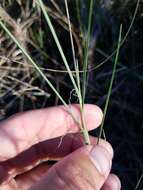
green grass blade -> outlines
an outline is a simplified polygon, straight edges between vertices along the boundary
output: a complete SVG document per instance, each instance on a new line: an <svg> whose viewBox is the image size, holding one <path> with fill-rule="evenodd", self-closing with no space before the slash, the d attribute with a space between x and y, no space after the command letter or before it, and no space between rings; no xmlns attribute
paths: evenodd
<svg viewBox="0 0 143 190"><path fill-rule="evenodd" d="M118 62L120 47L121 47L122 33L122 25L121 23L120 29L118 43L117 51L114 64L112 75L110 83L108 92L106 101L104 111L103 118L99 134L98 138L98 142L96 143L99 143L99 138L100 140L103 130L104 124L107 111L109 103L112 90L113 84L115 78L116 70Z"/></svg>
<svg viewBox="0 0 143 190"><path fill-rule="evenodd" d="M76 60L75 51L73 39L72 33L72 29L71 25L70 18L69 10L67 0L65 0L65 5L66 11L68 22L69 32L70 36L71 46L72 51L73 59L75 69L76 71Z"/></svg>
<svg viewBox="0 0 143 190"><path fill-rule="evenodd" d="M88 63L88 54L90 39L91 32L92 18L93 13L94 1L92 0L90 0L89 16L88 21L88 26L87 35L87 39L85 41L84 56L83 71L84 71L83 74L83 79L82 90L82 94L83 104L85 100L86 88L87 77Z"/></svg>
<svg viewBox="0 0 143 190"><path fill-rule="evenodd" d="M89 15L88 22L88 26L87 39L85 41L84 56L83 73L83 78L82 89L82 93L80 89L80 91L82 94L82 101L80 107L81 116L82 128L83 128L82 132L84 136L85 142L85 144L89 145L90 143L89 132L88 134L87 128L85 124L84 118L83 115L85 99L86 85L87 79L87 75L88 59L88 52L90 39L91 29L92 20L93 8L93 0L90 1ZM76 75L78 80L78 85L80 85L78 73L76 71Z"/></svg>
<svg viewBox="0 0 143 190"><path fill-rule="evenodd" d="M78 59L76 62L75 68L76 66L75 70L76 74L77 84L80 94L81 92L80 79L79 70ZM82 105L82 104L81 103L81 105Z"/></svg>
<svg viewBox="0 0 143 190"><path fill-rule="evenodd" d="M72 31L70 19L68 4L67 0L65 0L65 5L66 11L68 22L70 36L71 46L73 58L75 73L76 71L76 78L77 86L80 94L79 101L81 107L82 105L82 101L81 96L82 98L81 94L80 81L79 70L78 61L76 60L75 49L73 40Z"/></svg>
<svg viewBox="0 0 143 190"><path fill-rule="evenodd" d="M135 9L131 22L127 32L126 33L124 37L121 42L121 47L123 45L127 38L134 24L137 14L137 13L139 9L139 5L141 0L137 0L136 8Z"/></svg>
<svg viewBox="0 0 143 190"><path fill-rule="evenodd" d="M70 19L69 10L67 0L65 0L65 4L67 16L69 28L70 37L72 52L73 56L74 66L76 73L76 77L77 85L79 92L80 96L79 97L80 110L81 116L81 125L83 136L84 136L85 144L90 144L90 140L87 128L86 128L83 112L83 105L84 103L82 99L81 92L80 81L79 68L78 61L76 61L75 50L73 41L72 32L71 24Z"/></svg>
<svg viewBox="0 0 143 190"><path fill-rule="evenodd" d="M137 190L139 187L143 179L143 173L138 181L136 186L134 190Z"/></svg>
<svg viewBox="0 0 143 190"><path fill-rule="evenodd" d="M55 30L53 26L49 16L46 10L45 5L44 5L42 0L36 0L39 2L39 6L40 6L45 18L50 30L52 35L54 39L56 44L61 56L67 70L70 77L72 83L74 87L78 97L81 99L80 94L75 81L69 66L67 60L65 56L62 48L58 38Z"/></svg>
<svg viewBox="0 0 143 190"><path fill-rule="evenodd" d="M41 70L31 57L28 53L21 45L9 30L3 23L4 22L0 21L0 25L4 30L10 37L14 42L20 49L25 56L34 67L36 70L42 77L47 83L54 92L59 98L63 104L67 107L67 105L61 96L49 80Z"/></svg>

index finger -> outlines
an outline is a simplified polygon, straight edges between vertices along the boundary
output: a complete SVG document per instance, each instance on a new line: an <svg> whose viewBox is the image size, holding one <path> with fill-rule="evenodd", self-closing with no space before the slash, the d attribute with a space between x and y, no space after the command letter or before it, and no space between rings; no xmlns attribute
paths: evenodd
<svg viewBox="0 0 143 190"><path fill-rule="evenodd" d="M80 131L79 126L75 122L72 117L64 108L64 106L53 107L44 109L36 110L18 114L1 123L0 126L0 162L1 162L16 156L17 155L30 147L35 144L45 140L51 139L57 137L62 136L68 133L74 133ZM92 130L100 125L102 118L102 111L97 106L88 104L84 106L84 116L86 125L88 130ZM76 120L80 123L80 112L79 105L75 104L70 106L69 107L70 111Z"/></svg>

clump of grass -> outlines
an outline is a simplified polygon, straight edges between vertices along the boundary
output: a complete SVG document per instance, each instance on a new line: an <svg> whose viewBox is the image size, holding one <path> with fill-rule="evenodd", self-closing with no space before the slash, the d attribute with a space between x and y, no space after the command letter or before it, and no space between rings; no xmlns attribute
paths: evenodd
<svg viewBox="0 0 143 190"><path fill-rule="evenodd" d="M1 81L0 88L0 119L6 118L8 116L16 112L23 111L28 109L40 107L44 107L44 106L47 101L51 96L50 92L51 91L47 90L47 85L43 85L45 82L39 79L39 74L33 70L33 65L29 64L27 60L20 50L9 36L4 32L2 28L0 28L0 72L1 78L0 76ZM40 33L39 35L40 27L40 21L41 19L37 10L28 0L24 3L18 0L18 12L17 9L17 1L7 1L3 0L0 6L0 19L4 21L5 24L10 30L22 46L26 49L28 53L32 54L32 50L36 51L36 56L35 54L33 58L40 57L40 54L43 55L38 48L33 45L37 44L38 47L40 47L38 39L40 40ZM40 68L41 66L44 71L44 67L39 60L40 64ZM39 102L39 99L43 99L43 103ZM29 45L33 49L29 49ZM44 59L46 56L44 53ZM49 63L50 61L49 57L48 59ZM12 108L14 104L14 109Z"/></svg>

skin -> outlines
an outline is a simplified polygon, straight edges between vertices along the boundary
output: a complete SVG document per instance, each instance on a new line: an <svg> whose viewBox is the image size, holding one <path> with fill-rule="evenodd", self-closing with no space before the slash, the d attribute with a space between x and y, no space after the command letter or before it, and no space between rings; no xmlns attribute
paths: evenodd
<svg viewBox="0 0 143 190"><path fill-rule="evenodd" d="M115 175L110 173L111 169L113 154L113 150L110 144L104 140L100 140L97 146L97 139L93 137L90 137L91 145L85 146L83 137L79 132L79 127L71 115L65 110L63 106L25 112L13 116L0 124L0 190L40 190L38 189L46 190L56 190L60 189L67 190L110 190L120 190L121 186L119 178ZM85 105L84 112L85 122L89 131L96 128L101 124L102 118L102 112L97 106L91 105ZM78 105L71 105L69 108L76 120L80 123L80 114ZM55 161L50 163L49 160Z"/></svg>

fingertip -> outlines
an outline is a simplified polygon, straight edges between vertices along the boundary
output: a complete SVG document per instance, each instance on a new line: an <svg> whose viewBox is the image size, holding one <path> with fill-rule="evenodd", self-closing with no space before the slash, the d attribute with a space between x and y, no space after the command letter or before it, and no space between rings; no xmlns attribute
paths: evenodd
<svg viewBox="0 0 143 190"><path fill-rule="evenodd" d="M99 145L100 145L106 149L109 153L111 156L112 159L114 155L114 152L112 147L110 143L102 139L99 140Z"/></svg>
<svg viewBox="0 0 143 190"><path fill-rule="evenodd" d="M92 104L85 104L83 109L83 113L85 124L87 128L87 130L92 130L96 128L101 124L103 116L102 110L97 106ZM64 123L66 119L68 121L68 125L70 128L71 132L77 132L79 128L79 126L77 126L77 123L81 124L81 114L80 105L78 104L72 104L68 106L68 109L64 109L63 105L58 107L63 111L64 119ZM74 124L73 122L74 119ZM76 124L75 122L76 120Z"/></svg>
<svg viewBox="0 0 143 190"><path fill-rule="evenodd" d="M121 182L119 178L117 178L119 177L114 174L110 174L102 188L102 190L121 190Z"/></svg>
<svg viewBox="0 0 143 190"><path fill-rule="evenodd" d="M86 123L89 129L94 129L96 128L101 124L103 116L103 112L102 111L98 106L90 104L85 104L84 110L85 120Z"/></svg>
<svg viewBox="0 0 143 190"><path fill-rule="evenodd" d="M97 145L95 146L94 146L90 152L90 157L99 173L99 175L100 175L104 176L105 180L106 178L109 174L110 170L111 170L112 160L111 156L107 150L107 148L106 150L103 146Z"/></svg>

